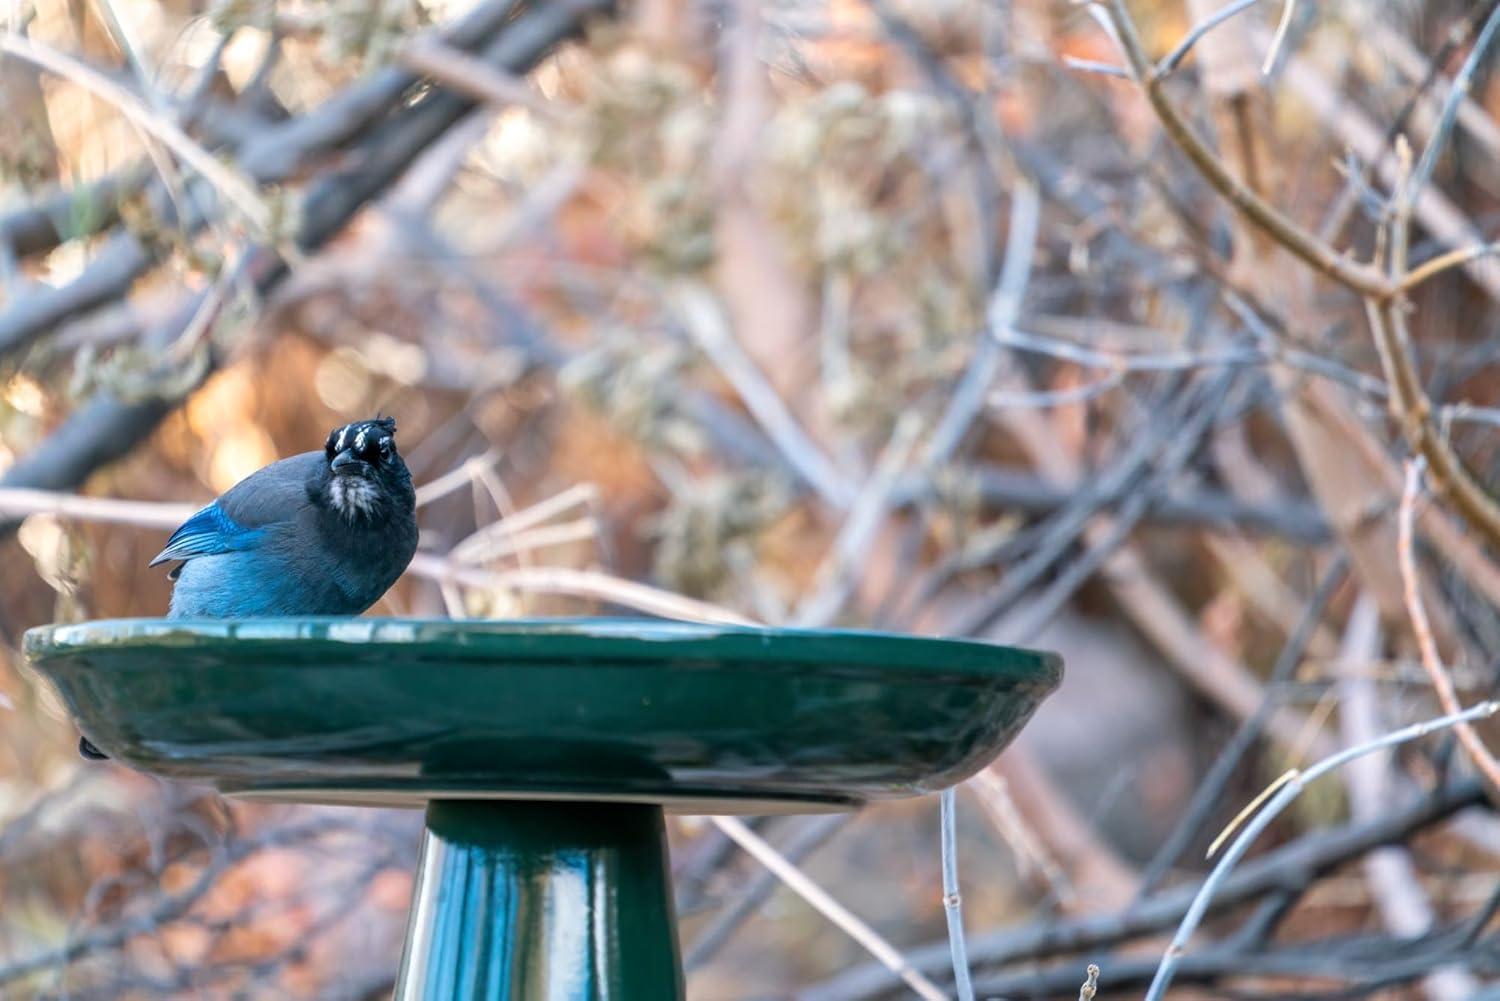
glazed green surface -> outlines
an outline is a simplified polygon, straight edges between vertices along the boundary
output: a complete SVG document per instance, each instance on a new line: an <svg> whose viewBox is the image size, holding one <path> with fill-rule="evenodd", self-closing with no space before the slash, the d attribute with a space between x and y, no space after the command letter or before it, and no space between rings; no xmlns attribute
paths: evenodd
<svg viewBox="0 0 1500 1001"><path fill-rule="evenodd" d="M25 639L29 659L57 688L84 734L115 759L150 773L211 782L227 792L306 801L411 804L438 798L628 799L697 812L831 807L940 789L961 780L995 757L1060 678L1060 663L1049 655L980 643L843 631L797 631L607 619L518 621L351 619L149 620L102 621L32 630Z"/></svg>
<svg viewBox="0 0 1500 1001"><path fill-rule="evenodd" d="M637 804L445 802L428 807L421 863L395 1001L681 1001L684 991L668 872L662 808Z"/></svg>

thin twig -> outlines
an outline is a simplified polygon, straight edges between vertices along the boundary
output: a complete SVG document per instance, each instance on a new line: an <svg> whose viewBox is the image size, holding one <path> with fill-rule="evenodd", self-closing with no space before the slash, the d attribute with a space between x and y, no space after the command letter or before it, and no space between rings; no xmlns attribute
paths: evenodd
<svg viewBox="0 0 1500 1001"><path fill-rule="evenodd" d="M1193 26L1176 46L1156 64L1155 72L1157 76L1163 78L1172 73L1202 37L1224 22L1259 2L1259 0L1235 0ZM1129 77L1122 71L1121 75Z"/></svg>
<svg viewBox="0 0 1500 1001"><path fill-rule="evenodd" d="M1403 744L1463 722L1489 717L1500 710L1500 702L1486 702L1459 713L1428 720L1382 736L1376 740L1344 750L1323 759L1305 770L1291 772L1277 793L1234 840L1201 886L1168 947L1147 993L1145 1001L1161 1001L1192 936L1207 912L1216 892L1261 833L1292 803L1310 782L1360 756Z"/></svg>
<svg viewBox="0 0 1500 1001"><path fill-rule="evenodd" d="M496 450L491 449L480 455L469 459L448 472L416 488L416 507L421 508L471 484L477 475L476 465L492 465L500 459L500 453Z"/></svg>
<svg viewBox="0 0 1500 1001"><path fill-rule="evenodd" d="M1005 253L1000 276L987 307L986 328L978 337L968 365L946 408L923 451L922 466L928 473L947 461L958 448L974 419L981 411L1002 359L1001 342L1012 333L1021 309L1033 264L1041 207L1039 191L1029 180L1021 179L1014 185Z"/></svg>
<svg viewBox="0 0 1500 1001"><path fill-rule="evenodd" d="M1352 260L1291 220L1234 176L1215 152L1199 137L1166 96L1162 79L1148 58L1135 25L1121 0L1106 0L1110 23L1135 77L1170 139L1192 162L1199 172L1234 208L1296 256L1324 274L1367 297L1384 298L1392 292L1392 286L1377 270Z"/></svg>
<svg viewBox="0 0 1500 1001"><path fill-rule="evenodd" d="M1398 280L1397 288L1398 294L1405 295L1417 286L1443 272L1456 267L1461 267L1477 260L1500 254L1500 242L1493 242L1455 249L1439 255L1413 268Z"/></svg>
<svg viewBox="0 0 1500 1001"><path fill-rule="evenodd" d="M1046 844L1041 832L1028 822L1011 792L1011 778L1001 770L1014 770L1017 763L1016 750L1006 756L1004 767L998 761L977 773L966 783L998 834L1010 849L1019 875L1029 882L1035 875L1051 896L1067 910L1076 907L1079 896L1055 854L1057 846ZM1031 778L1030 774L1022 774L1022 779ZM1024 770L1027 763L1022 760L1021 765Z"/></svg>
<svg viewBox="0 0 1500 1001"><path fill-rule="evenodd" d="M583 570L561 567L535 567L493 571L458 565L440 556L419 552L413 558L407 572L436 581L449 581L483 590L563 594L610 603L676 620L736 625L755 625L754 620L729 609L614 576L600 570Z"/></svg>
<svg viewBox="0 0 1500 1001"><path fill-rule="evenodd" d="M1090 402L1123 385L1125 378L1123 372L1116 371L1077 386L1054 390L1033 390L1019 391L997 390L990 393L986 401L988 406L997 410L1021 408L1026 409L1050 409Z"/></svg>
<svg viewBox="0 0 1500 1001"><path fill-rule="evenodd" d="M1365 163L1350 174L1319 230L1320 237L1331 242L1340 239L1359 202L1361 191L1367 187L1371 173L1381 162L1388 160L1386 153L1398 136L1404 135L1423 98L1439 78L1452 53L1472 35L1489 12L1500 8L1500 0L1489 0L1489 11L1474 8L1451 27L1441 47L1428 59L1412 49L1404 49L1393 56L1398 62L1403 53L1409 57L1406 74L1416 79L1416 84L1408 98L1380 135L1376 136L1372 126L1369 148L1358 152ZM1377 22L1373 26L1378 42L1389 52L1395 33ZM1344 101L1339 101L1339 122L1348 124L1350 110ZM1300 70L1295 59L1287 64L1292 76L1302 75L1311 78L1310 71ZM1471 100L1467 105L1475 115L1484 115Z"/></svg>
<svg viewBox="0 0 1500 1001"><path fill-rule="evenodd" d="M1261 68L1262 76L1269 76L1278 59L1289 32L1295 12L1296 0L1284 0L1281 15L1273 39Z"/></svg>
<svg viewBox="0 0 1500 1001"><path fill-rule="evenodd" d="M1168 871L1179 859L1207 821L1222 805L1225 790L1244 757L1254 744L1279 704L1277 689L1289 680L1299 664L1334 593L1347 576L1349 561L1348 556L1341 551L1324 572L1275 662L1267 682L1267 695L1255 712L1245 720L1222 750L1198 786L1172 831L1143 872L1139 900L1154 891Z"/></svg>
<svg viewBox="0 0 1500 1001"><path fill-rule="evenodd" d="M428 76L449 88L498 107L512 106L523 107L553 122L575 121L577 116L573 109L539 95L524 79L507 73L460 49L436 38L424 37L404 46L396 55L397 63L412 71Z"/></svg>
<svg viewBox="0 0 1500 1001"><path fill-rule="evenodd" d="M1389 402L1391 412L1413 451L1426 459L1436 493L1452 502L1458 514L1493 546L1500 546L1500 507L1472 477L1446 437L1429 419L1433 408L1418 374L1402 302L1380 304L1367 299L1366 315L1391 392Z"/></svg>
<svg viewBox="0 0 1500 1001"><path fill-rule="evenodd" d="M79 85L112 105L134 124L156 138L210 182L250 221L261 235L269 235L274 214L255 188L237 173L222 163L183 131L177 124L156 113L137 96L91 67L69 55L19 34L0 35L0 51L22 59Z"/></svg>
<svg viewBox="0 0 1500 1001"><path fill-rule="evenodd" d="M53 949L0 966L0 985L9 984L39 972L64 966L86 955L97 954L118 948L136 937L153 933L161 926L182 918L206 895L226 871L259 852L295 845L345 828L345 822L324 817L311 820L294 827L280 829L258 839L225 845L215 852L212 861L203 867L192 882L179 892L159 897L150 909L98 929L87 935L71 939Z"/></svg>
<svg viewBox="0 0 1500 1001"><path fill-rule="evenodd" d="M1094 964L1089 964L1086 969L1086 978L1079 991L1079 1001L1092 1001L1096 996L1100 972L1100 967Z"/></svg>
<svg viewBox="0 0 1500 1001"><path fill-rule="evenodd" d="M731 900L722 903L720 911L689 945L684 946L683 968L690 973L708 963L750 917L759 912L779 884L776 874L762 867ZM781 852L793 863L798 863L822 846L855 816L850 812L799 818L800 825L786 840ZM676 881L680 889L684 880L679 872ZM725 843L731 851L734 844L725 837Z"/></svg>
<svg viewBox="0 0 1500 1001"><path fill-rule="evenodd" d="M1391 190L1399 193L1403 185L1397 160L1390 150L1403 135L1404 120L1400 115L1387 127L1381 128L1356 105L1347 100L1308 60L1294 56L1284 61L1283 81L1304 102L1340 145L1346 146L1368 166L1350 172L1346 189L1357 191L1366 187L1366 176L1376 172ZM1473 219L1431 183L1415 194L1413 214L1433 237L1450 249L1484 241L1473 227ZM1500 302L1500 267L1489 266L1494 263L1484 260L1467 263L1464 273L1493 299ZM1336 207L1320 231L1325 241L1333 240L1345 225ZM1500 10L1500 0L1490 0L1492 10ZM1348 200L1354 204L1359 198L1352 194Z"/></svg>
<svg viewBox="0 0 1500 1001"><path fill-rule="evenodd" d="M1486 801L1483 783L1477 778L1452 782L1410 803L1393 804L1380 819L1364 824L1347 825L1306 835L1245 863L1223 880L1209 904L1211 913L1225 912L1286 891L1290 872L1304 885L1346 866L1376 847L1404 841ZM1155 936L1178 925L1196 901L1201 884L1192 882L1166 888L1121 910L1060 919L1050 913L1019 927L992 928L969 936L970 962L981 967L1028 966L1052 956L1118 948L1126 943ZM895 977L880 963L869 963L844 971L799 993L797 1001L873 1001L890 996ZM951 951L945 937L907 950L909 960L931 976L941 976L951 969ZM987 998L996 993L983 984L976 984L976 991ZM1055 989L1060 993L1076 982L1076 973L1070 971L1067 986Z"/></svg>
<svg viewBox="0 0 1500 1001"><path fill-rule="evenodd" d="M1430 423L1431 408L1416 372L1399 291L1405 272L1407 220L1415 197L1424 185L1447 129L1438 128L1410 182L1402 184L1391 239L1391 278L1367 265L1355 263L1297 225L1236 179L1213 151L1197 136L1164 94L1161 78L1154 73L1135 25L1122 0L1106 0L1109 25L1169 137L1188 156L1200 173L1258 228L1296 256L1365 297L1370 324L1391 389L1391 409L1414 449L1428 458L1438 490L1453 500L1463 518L1494 545L1500 545L1500 508L1473 479L1447 441ZM1496 8L1454 84L1444 110L1454 114L1485 51L1500 29L1500 9Z"/></svg>
<svg viewBox="0 0 1500 1001"><path fill-rule="evenodd" d="M81 496L67 493L19 488L0 488L0 515L23 516L46 514L85 521L131 525L172 531L193 515L198 508L188 504L142 501L131 501Z"/></svg>
<svg viewBox="0 0 1500 1001"><path fill-rule="evenodd" d="M678 287L675 301L684 325L697 344L733 386L767 434L778 446L787 460L827 504L838 510L846 509L854 501L855 489L848 479L821 450L799 423L786 404L731 332L719 304L708 290L698 285L685 285Z"/></svg>
<svg viewBox="0 0 1500 1001"><path fill-rule="evenodd" d="M1476 72L1487 56L1490 46L1500 35L1500 6L1490 14L1466 59L1455 76L1444 100L1438 122L1429 137L1427 145L1412 174L1406 193L1407 200L1413 199L1429 181L1444 147L1465 97L1469 94Z"/></svg>
<svg viewBox="0 0 1500 1001"><path fill-rule="evenodd" d="M949 788L940 793L940 826L943 904L952 955L956 989L959 1001L974 1001L963 923L961 897L959 885L956 834L956 788Z"/></svg>
<svg viewBox="0 0 1500 1001"><path fill-rule="evenodd" d="M1070 56L1064 56L1063 61L1066 66L1080 71L1129 81L1133 78L1125 69L1117 65L1100 61ZM1242 2L1258 2L1258 0L1242 0Z"/></svg>
<svg viewBox="0 0 1500 1001"><path fill-rule="evenodd" d="M1354 746L1377 738L1383 728L1376 686L1368 670L1380 655L1381 637L1378 603L1369 592L1363 592L1350 615L1336 661L1339 726L1346 744ZM1401 940L1409 941L1425 934L1440 921L1426 892L1410 852L1404 846L1394 845L1373 851L1363 860L1364 877L1384 926ZM1344 772L1352 819L1365 823L1381 814L1398 790L1391 771L1391 753L1376 753L1352 762ZM1424 987L1429 1001L1462 1001L1473 996L1479 984L1459 963L1451 968L1435 970L1425 978Z"/></svg>
<svg viewBox="0 0 1500 1001"><path fill-rule="evenodd" d="M483 545L477 545L460 554L456 550L449 555L460 562L479 564L540 549L580 542L597 541L599 534L597 521L590 515L554 525L546 525L526 530L519 530L513 527L503 528L510 519L503 518L492 526L503 529L486 540Z"/></svg>
<svg viewBox="0 0 1500 1001"><path fill-rule="evenodd" d="M914 412L899 419L870 476L851 505L836 536L831 551L815 575L817 584L797 610L794 623L801 627L820 627L830 625L844 607L857 584L858 571L872 551L874 539L892 506L892 495L909 460L922 422Z"/></svg>
<svg viewBox="0 0 1500 1001"><path fill-rule="evenodd" d="M1405 484L1398 516L1398 559L1405 603L1417 641L1422 664L1432 684L1440 705L1446 713L1455 714L1460 711L1460 705L1452 680L1442 662L1423 601L1414 551L1414 513L1421 484L1422 464L1419 459L1407 462ZM1475 765L1495 789L1500 790L1500 765L1486 747L1472 726L1464 722L1456 725L1455 730L1460 742Z"/></svg>
<svg viewBox="0 0 1500 1001"><path fill-rule="evenodd" d="M949 1001L946 995L928 978L914 967L887 941L866 923L847 909L767 842L735 817L711 817L714 824L749 854L773 872L790 888L843 931L858 942L888 969L897 975L925 1001Z"/></svg>
<svg viewBox="0 0 1500 1001"><path fill-rule="evenodd" d="M460 563L479 563L491 558L499 550L509 545L507 539L541 525L564 513L580 507L591 513L575 522L597 523L592 513L598 499L598 489L592 484L577 484L520 510L509 513L499 521L484 526L452 547L449 557Z"/></svg>

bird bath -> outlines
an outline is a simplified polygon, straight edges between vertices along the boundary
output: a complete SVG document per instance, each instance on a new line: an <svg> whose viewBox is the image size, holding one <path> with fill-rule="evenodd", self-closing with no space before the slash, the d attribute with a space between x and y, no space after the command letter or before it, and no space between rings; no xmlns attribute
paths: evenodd
<svg viewBox="0 0 1500 1001"><path fill-rule="evenodd" d="M1061 663L1050 655L981 643L840 631L777 630L626 620L460 621L314 618L241 620L115 620L34 629L26 635L27 656L58 689L83 734L115 760L153 775L212 784L226 795L263 801L426 808L426 830L396 997L401 1001L667 1001L684 995L667 864L663 812L706 814L834 811L941 790L971 775L1000 752L1060 679Z"/></svg>

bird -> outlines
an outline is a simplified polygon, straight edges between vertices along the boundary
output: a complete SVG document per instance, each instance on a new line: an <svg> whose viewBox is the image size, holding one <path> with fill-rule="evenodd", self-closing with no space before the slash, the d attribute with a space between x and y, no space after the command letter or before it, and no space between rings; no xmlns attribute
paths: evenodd
<svg viewBox="0 0 1500 1001"><path fill-rule="evenodd" d="M168 618L235 618L260 616L357 615L372 606L406 569L416 551L418 538L413 480L395 444L396 420L378 416L330 430L322 451L310 451L274 462L251 474L183 523L149 565L180 561L168 575L174 583ZM80 737L80 753L91 760L106 757L85 737Z"/></svg>

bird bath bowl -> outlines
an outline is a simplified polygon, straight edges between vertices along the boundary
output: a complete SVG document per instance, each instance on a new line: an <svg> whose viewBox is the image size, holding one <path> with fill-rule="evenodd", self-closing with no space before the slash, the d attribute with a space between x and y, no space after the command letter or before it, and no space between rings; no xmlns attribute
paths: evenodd
<svg viewBox="0 0 1500 1001"><path fill-rule="evenodd" d="M267 801L426 808L426 830L396 997L405 1001L666 1001L684 997L667 866L663 812L703 814L831 811L937 791L963 780L994 758L1060 680L1061 663L1051 655L974 642L841 631L798 631L619 620L467 621L301 618L245 620L116 620L40 628L26 634L27 656L58 689L83 734L118 762L163 777L210 783L226 795Z"/></svg>

